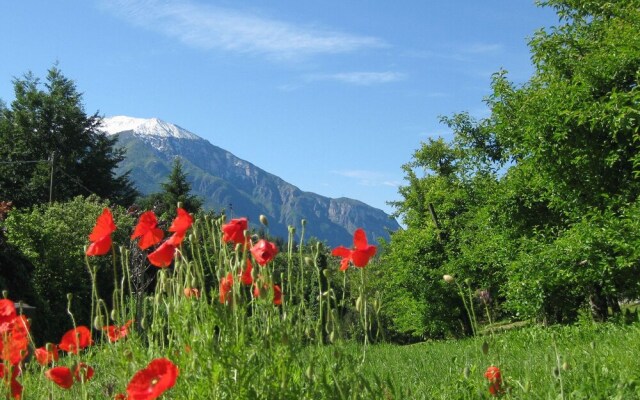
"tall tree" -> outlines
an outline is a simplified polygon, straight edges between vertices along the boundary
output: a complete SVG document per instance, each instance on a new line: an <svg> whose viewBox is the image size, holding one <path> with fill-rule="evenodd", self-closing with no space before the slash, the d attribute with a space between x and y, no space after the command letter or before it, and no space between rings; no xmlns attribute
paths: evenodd
<svg viewBox="0 0 640 400"><path fill-rule="evenodd" d="M102 119L98 114L86 115L82 101L82 94L77 91L75 83L64 76L57 67L52 67L48 72L44 85L31 73L25 74L23 78L14 80L15 99L9 107L0 107L0 195L0 199L13 201L15 206L23 207L55 200L63 201L78 195L96 194L120 204L127 205L132 203L137 193L127 175L115 176L114 171L120 161L124 160L124 150L115 147L116 139L106 136L100 129Z"/></svg>
<svg viewBox="0 0 640 400"><path fill-rule="evenodd" d="M183 169L183 164L179 157L175 157L172 170L166 182L162 183L162 192L152 194L142 198L139 202L141 207L145 209L155 209L156 213L161 215L166 213L173 217L177 203L181 203L183 208L192 213L198 211L201 207L203 203L202 199L195 195L191 194L191 186L187 179L187 176Z"/></svg>

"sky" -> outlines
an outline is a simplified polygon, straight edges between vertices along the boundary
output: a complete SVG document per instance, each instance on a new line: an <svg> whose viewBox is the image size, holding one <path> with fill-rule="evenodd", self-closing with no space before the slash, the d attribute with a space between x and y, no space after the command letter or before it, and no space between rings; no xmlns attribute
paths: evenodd
<svg viewBox="0 0 640 400"><path fill-rule="evenodd" d="M390 213L395 210L387 202L402 200L397 188L405 184L402 165L411 161L412 155L429 137L450 139L452 134L439 118L464 111L479 119L490 114L482 99L489 94L492 74L504 69L513 83L524 83L533 73L527 41L538 29L559 23L552 9L537 7L532 0L401 0L395 1L325 0L235 1L175 0L30 0L0 2L0 98L9 105L14 98L12 81L30 71L42 79L54 64L78 86L87 113L99 112L103 116L124 115L143 118L155 117L178 125L302 189L325 196L353 198Z"/></svg>

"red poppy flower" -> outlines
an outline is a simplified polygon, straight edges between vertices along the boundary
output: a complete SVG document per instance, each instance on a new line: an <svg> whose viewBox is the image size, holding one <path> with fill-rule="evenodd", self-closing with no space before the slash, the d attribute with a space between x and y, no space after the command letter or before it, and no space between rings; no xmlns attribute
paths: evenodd
<svg viewBox="0 0 640 400"><path fill-rule="evenodd" d="M252 270L252 265L249 259L247 259L247 264L246 268L241 271L240 274L240 278L241 282L245 285L250 285L253 283Z"/></svg>
<svg viewBox="0 0 640 400"><path fill-rule="evenodd" d="M276 305L281 305L282 303L282 293L281 288L277 285L273 285L273 290L274 294L273 303ZM253 290L253 294L254 298L258 298L262 296L262 292L257 284L254 284ZM263 289L267 289L267 285L263 285Z"/></svg>
<svg viewBox="0 0 640 400"><path fill-rule="evenodd" d="M222 239L225 243L230 242L237 244L246 244L248 240L245 236L245 232L248 228L248 222L247 218L240 218L236 219L232 219L229 223L222 225L223 236Z"/></svg>
<svg viewBox="0 0 640 400"><path fill-rule="evenodd" d="M157 267L162 268L168 267L172 263L175 253L176 247L167 241L166 241L157 248L154 252L150 253L147 257L151 264Z"/></svg>
<svg viewBox="0 0 640 400"><path fill-rule="evenodd" d="M273 259L278 252L278 250L275 244L267 241L265 239L261 239L250 250L253 256L260 266L263 266Z"/></svg>
<svg viewBox="0 0 640 400"><path fill-rule="evenodd" d="M176 247L180 246L186 234L186 231L182 231L180 232L176 232L171 236L167 239L167 243L172 245Z"/></svg>
<svg viewBox="0 0 640 400"><path fill-rule="evenodd" d="M11 328L11 324L17 315L16 309L13 301L8 299L0 299L0 333L6 332Z"/></svg>
<svg viewBox="0 0 640 400"><path fill-rule="evenodd" d="M489 391L491 395L496 396L503 392L502 386L501 388L502 384L501 372L499 368L495 366L490 366L487 370L484 375L490 382Z"/></svg>
<svg viewBox="0 0 640 400"><path fill-rule="evenodd" d="M128 400L128 399L126 395L122 393L119 393L115 395L114 400Z"/></svg>
<svg viewBox="0 0 640 400"><path fill-rule="evenodd" d="M189 287L184 289L184 295L188 298L194 297L199 299L200 295L199 289L195 288L191 288Z"/></svg>
<svg viewBox="0 0 640 400"><path fill-rule="evenodd" d="M9 367L2 363L0 363L0 378L4 380L5 385L10 386L11 396L14 399L20 400L22 395L23 388L21 384L17 381L17 377L21 374L21 369L16 366L9 366Z"/></svg>
<svg viewBox="0 0 640 400"><path fill-rule="evenodd" d="M179 374L179 368L169 360L165 358L161 358L152 360L147 367L137 372L130 381L127 387L128 400L154 400L167 390L174 386Z"/></svg>
<svg viewBox="0 0 640 400"><path fill-rule="evenodd" d="M172 225L168 228L169 232L184 233L189 229L193 222L193 218L187 211L182 208L177 208L177 214L176 218L172 221Z"/></svg>
<svg viewBox="0 0 640 400"><path fill-rule="evenodd" d="M70 353L77 354L79 350L87 347L93 343L91 336L90 330L85 326L79 326L75 328L68 331L64 334L58 348Z"/></svg>
<svg viewBox="0 0 640 400"><path fill-rule="evenodd" d="M2 333L0 337L0 359L10 363L12 365L17 365L25 358L28 353L29 337L29 323L26 317L21 315L15 317L9 325L8 330Z"/></svg>
<svg viewBox="0 0 640 400"><path fill-rule="evenodd" d="M38 348L34 351L36 359L37 359L38 363L44 366L49 364L59 359L59 353L58 346L54 344L48 344L47 346L43 346Z"/></svg>
<svg viewBox="0 0 640 400"><path fill-rule="evenodd" d="M94 373L94 369L90 366L80 361L74 368L73 375L76 381L81 382L87 382L93 377Z"/></svg>
<svg viewBox="0 0 640 400"><path fill-rule="evenodd" d="M89 256L98 256L108 253L111 248L112 243L110 235L117 229L113 219L111 212L108 208L104 208L103 213L99 216L91 234L88 236L91 243L85 252Z"/></svg>
<svg viewBox="0 0 640 400"><path fill-rule="evenodd" d="M359 227L354 233L354 249L352 250L348 249L343 246L340 246L332 250L332 255L342 257L340 270L345 271L348 267L350 261L353 265L360 268L364 268L368 263L371 257L375 255L377 248L376 246L368 244L364 230Z"/></svg>
<svg viewBox="0 0 640 400"><path fill-rule="evenodd" d="M156 216L153 211L147 211L141 215L139 221L134 230L133 234L132 234L130 239L141 238L138 244L139 248L144 250L159 243L164 238L164 232L156 226L158 222Z"/></svg>
<svg viewBox="0 0 640 400"><path fill-rule="evenodd" d="M73 375L70 368L62 366L58 366L45 371L45 375L48 379L52 381L60 387L66 389L71 388L74 382L73 379Z"/></svg>
<svg viewBox="0 0 640 400"><path fill-rule="evenodd" d="M234 281L232 273L228 273L227 276L220 281L219 288L220 303L225 303L229 300L228 296L232 289Z"/></svg>
<svg viewBox="0 0 640 400"><path fill-rule="evenodd" d="M123 326L119 327L111 325L101 328L106 331L109 342L113 343L123 338L128 335L129 331L128 330L129 326L132 324L133 320L128 320Z"/></svg>

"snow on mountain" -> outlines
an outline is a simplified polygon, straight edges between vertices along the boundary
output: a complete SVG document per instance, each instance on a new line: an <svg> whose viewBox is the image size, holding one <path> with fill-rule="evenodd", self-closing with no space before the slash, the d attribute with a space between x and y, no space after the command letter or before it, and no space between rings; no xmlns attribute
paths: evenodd
<svg viewBox="0 0 640 400"><path fill-rule="evenodd" d="M147 136L170 137L181 139L202 140L200 137L178 126L161 120L157 118L144 119L125 116L115 116L103 118L102 130L111 135L126 131L133 131L135 134Z"/></svg>

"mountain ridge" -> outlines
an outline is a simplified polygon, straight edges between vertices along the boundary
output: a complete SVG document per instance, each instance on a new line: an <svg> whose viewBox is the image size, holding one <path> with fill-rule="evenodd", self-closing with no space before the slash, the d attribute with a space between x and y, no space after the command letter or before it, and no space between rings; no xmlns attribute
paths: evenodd
<svg viewBox="0 0 640 400"><path fill-rule="evenodd" d="M250 221L257 223L259 214L267 215L270 223L269 232L274 235L287 238L289 225L296 227L299 233L301 219L307 220L305 238L315 237L333 246L341 244L347 245L351 244L353 231L359 227L363 228L374 243L379 237L388 240L390 232L400 228L396 221L382 211L353 198L331 198L311 192L303 191L294 185L221 148L185 129L157 118L147 119L119 116L104 119L103 131L110 135L118 135L118 145L126 148L126 157L119 167L120 172L130 171L132 180L143 194L158 192L169 174L175 157L180 157L194 194L203 198L205 209L224 210L229 217L248 217Z"/></svg>

